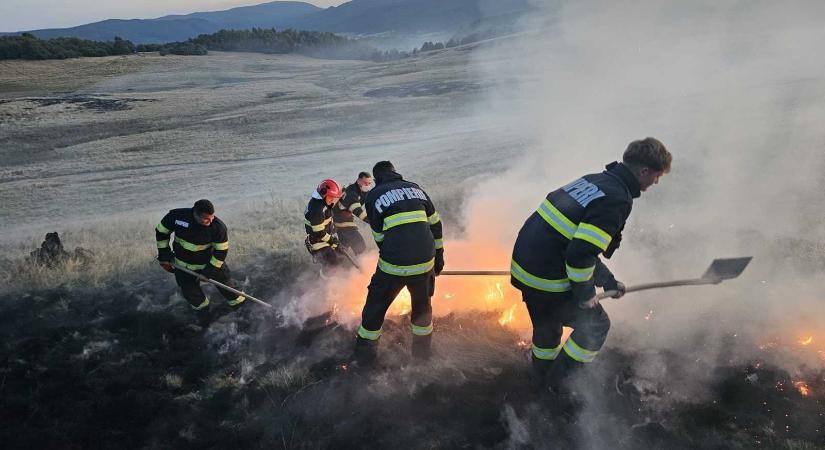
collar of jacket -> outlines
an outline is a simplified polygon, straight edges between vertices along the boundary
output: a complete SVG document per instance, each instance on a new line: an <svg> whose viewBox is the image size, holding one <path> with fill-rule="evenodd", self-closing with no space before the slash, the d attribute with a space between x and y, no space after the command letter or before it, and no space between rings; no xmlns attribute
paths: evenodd
<svg viewBox="0 0 825 450"><path fill-rule="evenodd" d="M323 200L323 199L317 191L314 191L312 194L311 198L317 199L319 200Z"/></svg>
<svg viewBox="0 0 825 450"><path fill-rule="evenodd" d="M392 171L386 171L384 172L374 173L375 181L376 186L385 183L394 181L403 180L402 175L396 172Z"/></svg>
<svg viewBox="0 0 825 450"><path fill-rule="evenodd" d="M641 194L640 185L636 177L628 167L622 163L615 161L606 166L606 172L619 178L628 189L633 199L640 197Z"/></svg>

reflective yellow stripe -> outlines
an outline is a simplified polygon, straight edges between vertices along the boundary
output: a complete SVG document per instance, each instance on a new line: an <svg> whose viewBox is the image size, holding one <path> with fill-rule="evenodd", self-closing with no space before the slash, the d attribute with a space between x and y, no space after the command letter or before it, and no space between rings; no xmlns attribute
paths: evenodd
<svg viewBox="0 0 825 450"><path fill-rule="evenodd" d="M372 229L372 233L374 238L376 242L381 242L384 240L385 236L383 233L378 233L373 230Z"/></svg>
<svg viewBox="0 0 825 450"><path fill-rule="evenodd" d="M161 223L160 223L156 226L156 230L161 233L163 234L167 234L167 235L171 233L171 232L172 231L167 228Z"/></svg>
<svg viewBox="0 0 825 450"><path fill-rule="evenodd" d="M533 342L532 349L533 355L537 358L543 360L547 360L551 361L556 359L562 348L561 342L557 347L548 349L539 347Z"/></svg>
<svg viewBox="0 0 825 450"><path fill-rule="evenodd" d="M357 224L354 222L336 222L335 226L338 228L357 228Z"/></svg>
<svg viewBox="0 0 825 450"><path fill-rule="evenodd" d="M433 270L435 262L434 258L427 262L420 264L404 266L391 264L379 258L378 264L378 268L387 274L399 276L413 276L423 274Z"/></svg>
<svg viewBox="0 0 825 450"><path fill-rule="evenodd" d="M225 242L217 243L213 243L214 249L220 251L229 249L229 242L227 241Z"/></svg>
<svg viewBox="0 0 825 450"><path fill-rule="evenodd" d="M549 200L545 199L536 212L550 225L561 234L568 239L572 239L573 236L576 230L576 225L555 207Z"/></svg>
<svg viewBox="0 0 825 450"><path fill-rule="evenodd" d="M317 225L313 225L309 220L305 219L305 225L309 227L313 231L321 231L325 229L328 224L332 221L332 218L327 218L327 219L322 222L322 223Z"/></svg>
<svg viewBox="0 0 825 450"><path fill-rule="evenodd" d="M180 267L186 268L190 270L200 270L205 268L207 266L204 264L188 264L176 258L174 260L174 265Z"/></svg>
<svg viewBox="0 0 825 450"><path fill-rule="evenodd" d="M570 280L574 282L586 282L592 278L595 270L595 265L591 267L587 268L577 268L567 265L566 266L566 272Z"/></svg>
<svg viewBox="0 0 825 450"><path fill-rule="evenodd" d="M383 232L400 225L418 222L428 222L427 216L425 211L418 210L418 211L405 212L392 215L385 218L384 217Z"/></svg>
<svg viewBox="0 0 825 450"><path fill-rule="evenodd" d="M358 336L364 339L371 340L378 340L382 333L381 329L374 331L369 330L360 325L357 334Z"/></svg>
<svg viewBox="0 0 825 450"><path fill-rule="evenodd" d="M593 225L585 223L580 223L573 238L576 239L580 239L588 242L605 251L613 238L608 233Z"/></svg>
<svg viewBox="0 0 825 450"><path fill-rule="evenodd" d="M194 252L202 251L208 249L212 247L212 243L202 245L194 244L184 240L176 236L175 237L175 242L185 249Z"/></svg>
<svg viewBox="0 0 825 450"><path fill-rule="evenodd" d="M368 216L366 212L362 210L363 211L359 214L359 218L362 220L367 221L365 220L369 217Z"/></svg>
<svg viewBox="0 0 825 450"><path fill-rule="evenodd" d="M428 326L421 327L411 323L411 329L413 334L419 336L426 336L432 334L433 330L433 326L431 322Z"/></svg>
<svg viewBox="0 0 825 450"><path fill-rule="evenodd" d="M311 244L312 251L313 250L319 250L323 248L331 246L330 245L330 244L326 242L321 242L319 243L315 243Z"/></svg>
<svg viewBox="0 0 825 450"><path fill-rule="evenodd" d="M157 248L159 249L168 248L169 246L169 239L161 241L156 241L157 243Z"/></svg>
<svg viewBox="0 0 825 450"><path fill-rule="evenodd" d="M598 352L599 351L594 351L585 349L576 344L571 336L564 345L564 351L573 359L580 362L588 363L593 361Z"/></svg>
<svg viewBox="0 0 825 450"><path fill-rule="evenodd" d="M203 302L199 305L198 306L194 306L190 304L191 308L196 311L201 310L209 306L209 299L207 298L205 298Z"/></svg>
<svg viewBox="0 0 825 450"><path fill-rule="evenodd" d="M246 299L247 298L243 296L239 296L232 300L228 300L227 303L230 306L236 306L239 304L243 303Z"/></svg>
<svg viewBox="0 0 825 450"><path fill-rule="evenodd" d="M355 209L363 207L362 206L362 204L357 202L354 202L349 208L348 207L349 211L354 212Z"/></svg>
<svg viewBox="0 0 825 450"><path fill-rule="evenodd" d="M547 292L565 292L571 289L569 281L567 278L554 280L541 278L531 274L525 270L513 259L511 262L511 275L518 280L526 285L535 289Z"/></svg>
<svg viewBox="0 0 825 450"><path fill-rule="evenodd" d="M434 212L433 215L432 215L427 218L429 223L432 225L433 225L440 222L440 216L438 212Z"/></svg>
<svg viewBox="0 0 825 450"><path fill-rule="evenodd" d="M221 268L223 266L224 262L224 261L218 259L213 256L212 256L210 260L210 264L217 268Z"/></svg>
<svg viewBox="0 0 825 450"><path fill-rule="evenodd" d="M438 249L443 249L443 240L441 239L435 239L435 248Z"/></svg>

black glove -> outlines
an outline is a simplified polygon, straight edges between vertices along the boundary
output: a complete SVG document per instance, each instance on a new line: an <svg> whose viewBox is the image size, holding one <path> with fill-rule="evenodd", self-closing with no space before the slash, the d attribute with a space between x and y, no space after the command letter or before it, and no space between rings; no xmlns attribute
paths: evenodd
<svg viewBox="0 0 825 450"><path fill-rule="evenodd" d="M443 249L437 249L436 252L435 261L434 272L436 276L439 276L442 271L444 267L444 262Z"/></svg>
<svg viewBox="0 0 825 450"><path fill-rule="evenodd" d="M339 245L339 241L337 235L333 234L330 239L329 242L330 246L334 249L338 249L337 248Z"/></svg>
<svg viewBox="0 0 825 450"><path fill-rule="evenodd" d="M616 279L612 277L604 284L603 289L606 291L617 291L617 294L610 297L614 298L618 298L622 297L625 293L626 289L625 285L621 282L616 280Z"/></svg>
<svg viewBox="0 0 825 450"><path fill-rule="evenodd" d="M167 262L171 263L174 259L174 254L168 249L162 249L166 251L160 251L157 258L159 262Z"/></svg>
<svg viewBox="0 0 825 450"><path fill-rule="evenodd" d="M216 271L219 269L209 263L205 268L200 270L199 273L204 277L209 279L213 279Z"/></svg>

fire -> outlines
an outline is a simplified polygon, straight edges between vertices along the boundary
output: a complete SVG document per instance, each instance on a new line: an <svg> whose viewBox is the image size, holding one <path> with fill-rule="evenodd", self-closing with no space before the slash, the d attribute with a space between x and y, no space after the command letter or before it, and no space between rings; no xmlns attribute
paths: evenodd
<svg viewBox="0 0 825 450"><path fill-rule="evenodd" d="M530 321L519 291L512 287L507 276L443 276L437 278L435 292L432 298L433 316L437 319L454 312L474 310L498 314L498 323L520 331L530 330ZM327 284L326 294L322 300L330 306L334 300L339 309L337 319L355 325L359 319L366 298L367 288L377 262L377 253L369 253L359 257L359 263L364 269L361 273L353 269L339 273L335 282ZM493 248L488 238L486 247L470 241L451 241L445 243L448 269L467 270L505 270L509 268L511 248ZM404 288L388 309L387 317L396 317L409 314L411 310L411 300L409 292ZM315 306L321 310L324 305Z"/></svg>
<svg viewBox="0 0 825 450"><path fill-rule="evenodd" d="M514 304L508 309L503 312L498 320L499 324L503 326L513 321L514 315L515 310L517 305Z"/></svg>
<svg viewBox="0 0 825 450"><path fill-rule="evenodd" d="M813 341L813 336L810 336L805 339L799 341L800 344L804 346L810 345Z"/></svg>
<svg viewBox="0 0 825 450"><path fill-rule="evenodd" d="M809 386L803 381L797 381L792 384L797 388L801 395L806 396L810 396L811 394L811 390Z"/></svg>

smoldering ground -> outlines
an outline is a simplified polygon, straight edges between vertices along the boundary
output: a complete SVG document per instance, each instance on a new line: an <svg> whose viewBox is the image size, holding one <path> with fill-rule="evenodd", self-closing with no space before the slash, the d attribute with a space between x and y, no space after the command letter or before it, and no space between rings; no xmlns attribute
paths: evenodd
<svg viewBox="0 0 825 450"><path fill-rule="evenodd" d="M301 245L300 205L281 204L228 212L233 245L229 263L247 289L277 306L271 315L251 304L199 330L170 280L151 264L151 223L133 218L113 236L105 225L65 236L100 242L99 265L89 273L74 267L49 272L5 262L0 302L2 441L8 447L70 448L339 447L648 448L818 448L823 442L823 362L822 255L820 156L822 74L814 55L821 36L816 3L788 9L767 3L622 6L590 3L549 10L547 16L525 24L525 34L488 43L474 51L471 66L478 78L502 80L472 118L519 136L520 157L507 148L494 166L488 155L445 154L436 168L417 152L397 152L394 163L433 195L445 218L448 268L481 263L484 269L506 267L515 232L548 191L617 158L628 141L651 134L663 140L675 154L674 170L637 202L622 247L610 265L625 283L698 276L711 257L753 254L756 260L740 279L721 286L639 294L605 302L615 324L607 345L579 383L586 397L582 408L572 410L530 387L526 354L529 330L500 324L500 311L474 312L471 307L449 310L435 319L435 360L422 366L409 362L408 317L390 314L381 343L382 369L367 374L345 366L358 316L339 308L341 291L307 289L317 281ZM433 131L424 127L412 129L410 139L426 140ZM505 297L524 310L504 285ZM443 295L436 297L437 309L448 303Z"/></svg>

